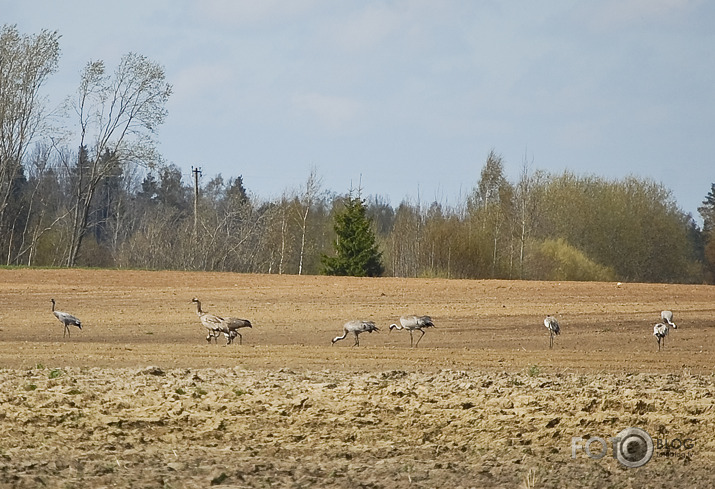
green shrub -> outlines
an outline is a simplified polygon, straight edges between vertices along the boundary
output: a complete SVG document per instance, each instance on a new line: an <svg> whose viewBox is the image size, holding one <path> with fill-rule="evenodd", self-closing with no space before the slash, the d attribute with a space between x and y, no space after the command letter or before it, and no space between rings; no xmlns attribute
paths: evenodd
<svg viewBox="0 0 715 489"><path fill-rule="evenodd" d="M548 239L539 244L531 258L530 267L532 278L544 280L601 281L616 281L616 275L613 269L599 264L593 261L580 250L560 238L556 240Z"/></svg>

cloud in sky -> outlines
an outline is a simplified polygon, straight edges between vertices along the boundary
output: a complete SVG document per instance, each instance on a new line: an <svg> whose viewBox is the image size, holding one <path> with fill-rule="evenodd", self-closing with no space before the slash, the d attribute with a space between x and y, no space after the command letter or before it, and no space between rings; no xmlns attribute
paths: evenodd
<svg viewBox="0 0 715 489"><path fill-rule="evenodd" d="M183 2L186 7L196 9L197 13L210 23L226 24L235 27L252 26L256 24L281 22L309 12L319 4L319 0L295 0L287 2L283 0L264 0L260 1L244 0L203 0L199 2ZM182 6L177 10L183 10Z"/></svg>
<svg viewBox="0 0 715 489"><path fill-rule="evenodd" d="M298 109L307 111L313 114L317 117L325 124L327 128L340 128L347 124L358 116L361 111L361 107L359 103L346 97L333 96L315 93L297 94L294 100L295 105Z"/></svg>
<svg viewBox="0 0 715 489"><path fill-rule="evenodd" d="M593 20L597 26L602 27L609 26L620 27L624 24L646 21L681 21L681 15L691 13L703 0L608 0L603 2L595 2L590 4L587 10L591 10Z"/></svg>

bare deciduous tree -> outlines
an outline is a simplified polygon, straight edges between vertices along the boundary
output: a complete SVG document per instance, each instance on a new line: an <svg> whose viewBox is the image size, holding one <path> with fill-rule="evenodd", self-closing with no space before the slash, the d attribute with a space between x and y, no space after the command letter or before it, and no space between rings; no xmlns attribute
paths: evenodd
<svg viewBox="0 0 715 489"><path fill-rule="evenodd" d="M82 75L77 99L74 107L79 118L80 130L80 142L76 168L77 174L74 196L73 229L66 265L73 266L76 262L82 241L87 231L89 212L93 197L101 181L108 175L127 164L135 162L149 163L158 160L153 136L158 126L163 123L167 113L165 106L172 91L171 86L166 82L163 67L136 53L130 53L122 58L113 76L107 76L103 61L95 61L88 63Z"/></svg>
<svg viewBox="0 0 715 489"><path fill-rule="evenodd" d="M299 255L298 275L303 274L303 267L306 244L307 228L308 217L312 207L319 194L321 186L321 180L317 175L317 170L313 167L303 189L300 199L300 205L298 208L299 212L298 216L301 232Z"/></svg>
<svg viewBox="0 0 715 489"><path fill-rule="evenodd" d="M59 57L59 33L45 30L34 36L25 36L20 34L15 26L5 25L0 30L0 235L9 236L7 226L8 219L6 211L17 180L22 174L22 161L31 142L38 136L47 136L41 133L46 127L46 110L45 101L40 94L40 90L50 75L56 71Z"/></svg>

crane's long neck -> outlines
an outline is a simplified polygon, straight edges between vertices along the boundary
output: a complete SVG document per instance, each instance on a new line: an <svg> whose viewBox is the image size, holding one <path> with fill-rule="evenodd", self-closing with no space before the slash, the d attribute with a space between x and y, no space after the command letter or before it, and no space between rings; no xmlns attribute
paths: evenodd
<svg viewBox="0 0 715 489"><path fill-rule="evenodd" d="M392 324L391 324L389 328L390 330L395 329L399 330L404 329L402 325Z"/></svg>
<svg viewBox="0 0 715 489"><path fill-rule="evenodd" d="M55 312L55 301L53 300L51 301L52 305L52 312Z"/></svg>
<svg viewBox="0 0 715 489"><path fill-rule="evenodd" d="M341 336L335 337L332 341L332 343L334 343L340 340L342 340L346 338L348 334L349 333L347 329L345 331L344 329L344 334Z"/></svg>
<svg viewBox="0 0 715 489"><path fill-rule="evenodd" d="M202 316L203 314L200 301L194 301L196 304L196 312L198 316Z"/></svg>

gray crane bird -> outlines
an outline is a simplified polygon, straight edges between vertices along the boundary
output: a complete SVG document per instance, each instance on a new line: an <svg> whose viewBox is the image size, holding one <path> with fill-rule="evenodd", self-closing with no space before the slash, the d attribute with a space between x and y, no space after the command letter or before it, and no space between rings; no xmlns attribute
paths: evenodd
<svg viewBox="0 0 715 489"><path fill-rule="evenodd" d="M669 333L669 328L668 323L657 323L654 327L653 334L656 338L658 343L658 351L662 350L661 349L661 342L664 349L665 343L665 338Z"/></svg>
<svg viewBox="0 0 715 489"><path fill-rule="evenodd" d="M435 327L435 326L430 316L426 316L406 315L399 318L400 325L396 324L391 324L389 327L390 331L394 329L400 330L405 329L410 332L410 346L413 347L413 331L420 331L421 335L414 346L417 347L420 341L425 334L424 328L431 327Z"/></svg>
<svg viewBox="0 0 715 489"><path fill-rule="evenodd" d="M548 315L544 320L544 324L549 331L550 335L550 348L553 349L554 340L554 336L559 335L560 331L559 323L555 317Z"/></svg>
<svg viewBox="0 0 715 489"><path fill-rule="evenodd" d="M52 307L52 311L55 316L64 326L63 338L65 335L70 336L70 330L69 326L77 326L80 330L82 329L81 322L78 318L68 313L55 310L55 302L54 298L51 299Z"/></svg>
<svg viewBox="0 0 715 489"><path fill-rule="evenodd" d="M203 312L202 309L200 300L195 297L190 301L196 304L196 312L203 326L209 331L206 339L209 344L213 338L217 344L218 336L224 331L223 326L224 319L215 315Z"/></svg>
<svg viewBox="0 0 715 489"><path fill-rule="evenodd" d="M242 344L242 334L237 330L243 328L252 328L252 324L249 320L232 317L227 317L223 318L222 331L227 341L227 345L232 343L236 336L240 337L239 338L239 344Z"/></svg>
<svg viewBox="0 0 715 489"><path fill-rule="evenodd" d="M669 325L673 327L673 329L677 329L677 325L673 322L673 312L669 310L665 310L661 312L661 317L662 321Z"/></svg>
<svg viewBox="0 0 715 489"><path fill-rule="evenodd" d="M357 320L352 320L345 323L343 327L344 335L335 337L332 341L333 346L338 341L345 339L349 333L353 333L355 337L355 342L353 346L359 346L359 334L365 332L371 333L374 331L380 331L373 321Z"/></svg>

